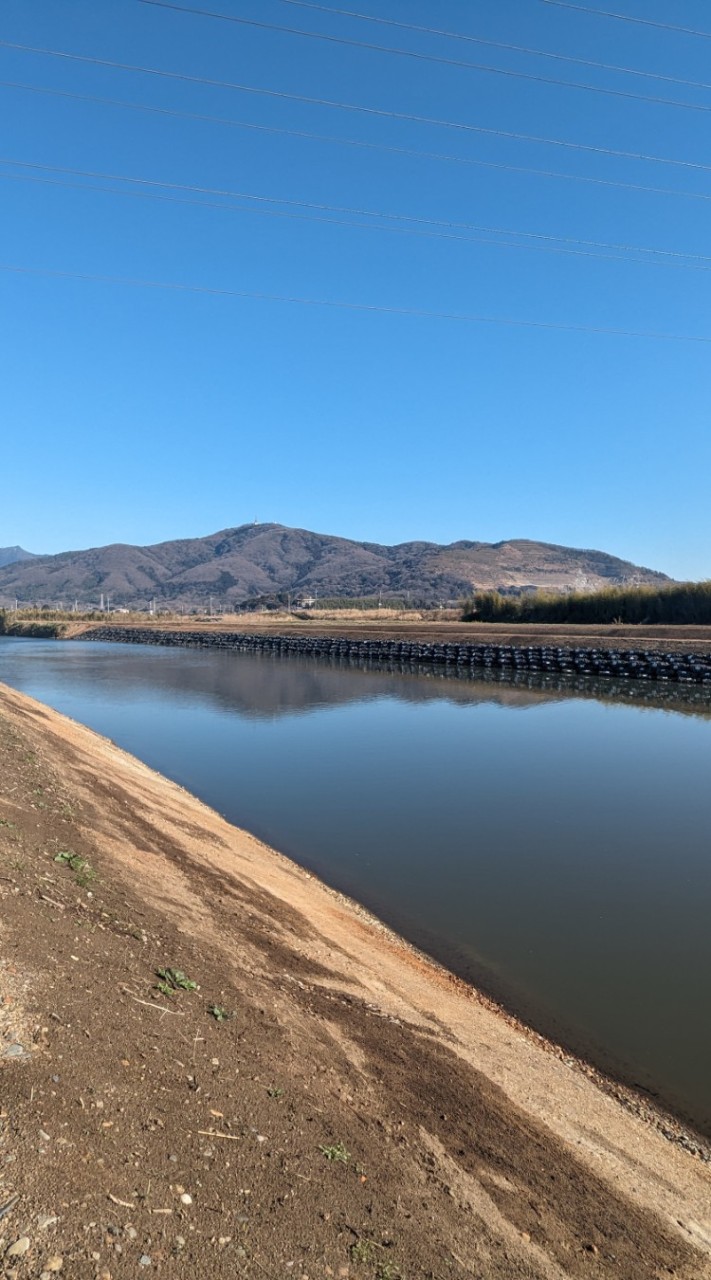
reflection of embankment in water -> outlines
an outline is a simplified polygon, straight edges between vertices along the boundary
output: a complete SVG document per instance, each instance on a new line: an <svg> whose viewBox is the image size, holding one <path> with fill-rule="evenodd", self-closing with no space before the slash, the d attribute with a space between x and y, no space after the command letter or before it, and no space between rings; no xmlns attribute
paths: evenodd
<svg viewBox="0 0 711 1280"><path fill-rule="evenodd" d="M449 682L454 681L487 687L487 695L467 700L483 702L488 701L514 707L523 707L570 698L586 698L615 704L654 708L711 718L711 689L703 686L681 685L670 682L646 682L625 677L621 679L551 673L520 672L510 673L495 671L473 673L457 668L390 666L386 669L394 674L406 675L414 670L419 674Z"/></svg>
<svg viewBox="0 0 711 1280"><path fill-rule="evenodd" d="M635 706L711 718L711 689L707 686L681 685L677 683L554 673L483 671L429 664L328 656L316 659L287 653L279 655L250 654L249 659L266 664L268 673L263 687L264 701L259 697L259 685L251 682L248 713L278 714L277 703L283 711L306 710L312 705L340 704L372 697L390 696L404 702L442 700L462 705L493 704L522 709L572 698L582 698L614 704ZM303 701L294 697L293 682L289 696L279 700L274 697L274 672L285 661L292 671L300 667L304 669ZM329 681L328 671L358 674L364 679L351 691ZM396 682L388 683L388 676L396 677Z"/></svg>
<svg viewBox="0 0 711 1280"><path fill-rule="evenodd" d="M109 678L117 677L126 688L150 687L153 697L178 692L183 698L206 697L214 704L254 719L274 719L329 706L339 706L386 697L405 703L422 703L441 700L456 705L498 704L515 710L576 698L711 718L711 690L710 686L550 672L484 670L452 665L340 655L306 656L302 654L130 645L111 642ZM106 662L90 660L108 650L108 644L77 640L67 647L80 663L84 675L103 681L107 678ZM152 654L160 674L156 683L156 666L135 661L139 654ZM61 645L63 666L72 661L66 649ZM29 642L17 640L2 643L25 647Z"/></svg>

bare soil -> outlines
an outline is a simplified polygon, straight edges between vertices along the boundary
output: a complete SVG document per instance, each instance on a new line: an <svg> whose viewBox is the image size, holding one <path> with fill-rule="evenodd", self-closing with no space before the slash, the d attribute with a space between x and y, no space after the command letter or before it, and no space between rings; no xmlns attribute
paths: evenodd
<svg viewBox="0 0 711 1280"><path fill-rule="evenodd" d="M12 1280L61 1273L75 1280L159 1274L170 1278L350 1277L354 1280L553 1280L616 1277L620 1280L700 1280L711 1277L711 1172L707 1164L680 1148L468 988L420 956L358 908L107 741L20 694L0 687L0 1274ZM198 988L158 991L159 969L181 970Z"/></svg>

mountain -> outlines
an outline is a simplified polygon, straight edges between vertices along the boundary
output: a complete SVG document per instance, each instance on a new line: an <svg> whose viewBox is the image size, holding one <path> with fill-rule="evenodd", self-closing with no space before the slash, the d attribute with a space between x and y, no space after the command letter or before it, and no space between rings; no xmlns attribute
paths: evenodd
<svg viewBox="0 0 711 1280"><path fill-rule="evenodd" d="M0 548L0 568L15 563L28 560L35 558L33 553L28 552L18 546L12 547Z"/></svg>
<svg viewBox="0 0 711 1280"><path fill-rule="evenodd" d="M390 546L354 541L274 524L249 524L194 539L173 541L142 547L121 544L18 561L0 568L0 603L18 600L34 603L96 605L102 595L110 597L112 606L146 606L150 598L163 605L204 606L212 596L214 607L222 609L260 598L288 592L298 597L357 597L377 595L407 597L415 604L457 600L475 589L597 589L611 585L659 585L671 581L665 576L599 551L582 550L525 540L504 541L493 544L465 540L446 545L417 541Z"/></svg>

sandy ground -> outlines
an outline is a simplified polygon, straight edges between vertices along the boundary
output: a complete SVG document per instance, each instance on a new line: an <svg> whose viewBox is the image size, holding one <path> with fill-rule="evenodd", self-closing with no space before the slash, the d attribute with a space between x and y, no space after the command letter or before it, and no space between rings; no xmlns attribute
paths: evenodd
<svg viewBox="0 0 711 1280"><path fill-rule="evenodd" d="M106 1280L159 1272L168 1277L361 1277L365 1280L438 1280L588 1277L702 1280L711 1276L711 1167L622 1106L588 1077L493 1009L473 991L421 958L355 906L107 741L16 692L0 687L0 1274L13 1280L57 1274ZM198 989L176 989L158 970L183 971Z"/></svg>

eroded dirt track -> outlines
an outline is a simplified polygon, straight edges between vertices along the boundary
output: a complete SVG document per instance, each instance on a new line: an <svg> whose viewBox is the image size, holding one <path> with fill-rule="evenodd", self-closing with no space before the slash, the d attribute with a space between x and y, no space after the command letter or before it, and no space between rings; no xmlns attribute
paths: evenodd
<svg viewBox="0 0 711 1280"><path fill-rule="evenodd" d="M21 695L0 688L0 1215L0 1267L15 1280L61 1271L77 1280L159 1273L171 1277L358 1277L379 1280L617 1277L622 1280L711 1278L711 1177L708 1166L671 1144L455 981L410 950L353 905L109 743ZM181 970L199 989L159 992L157 969Z"/></svg>

